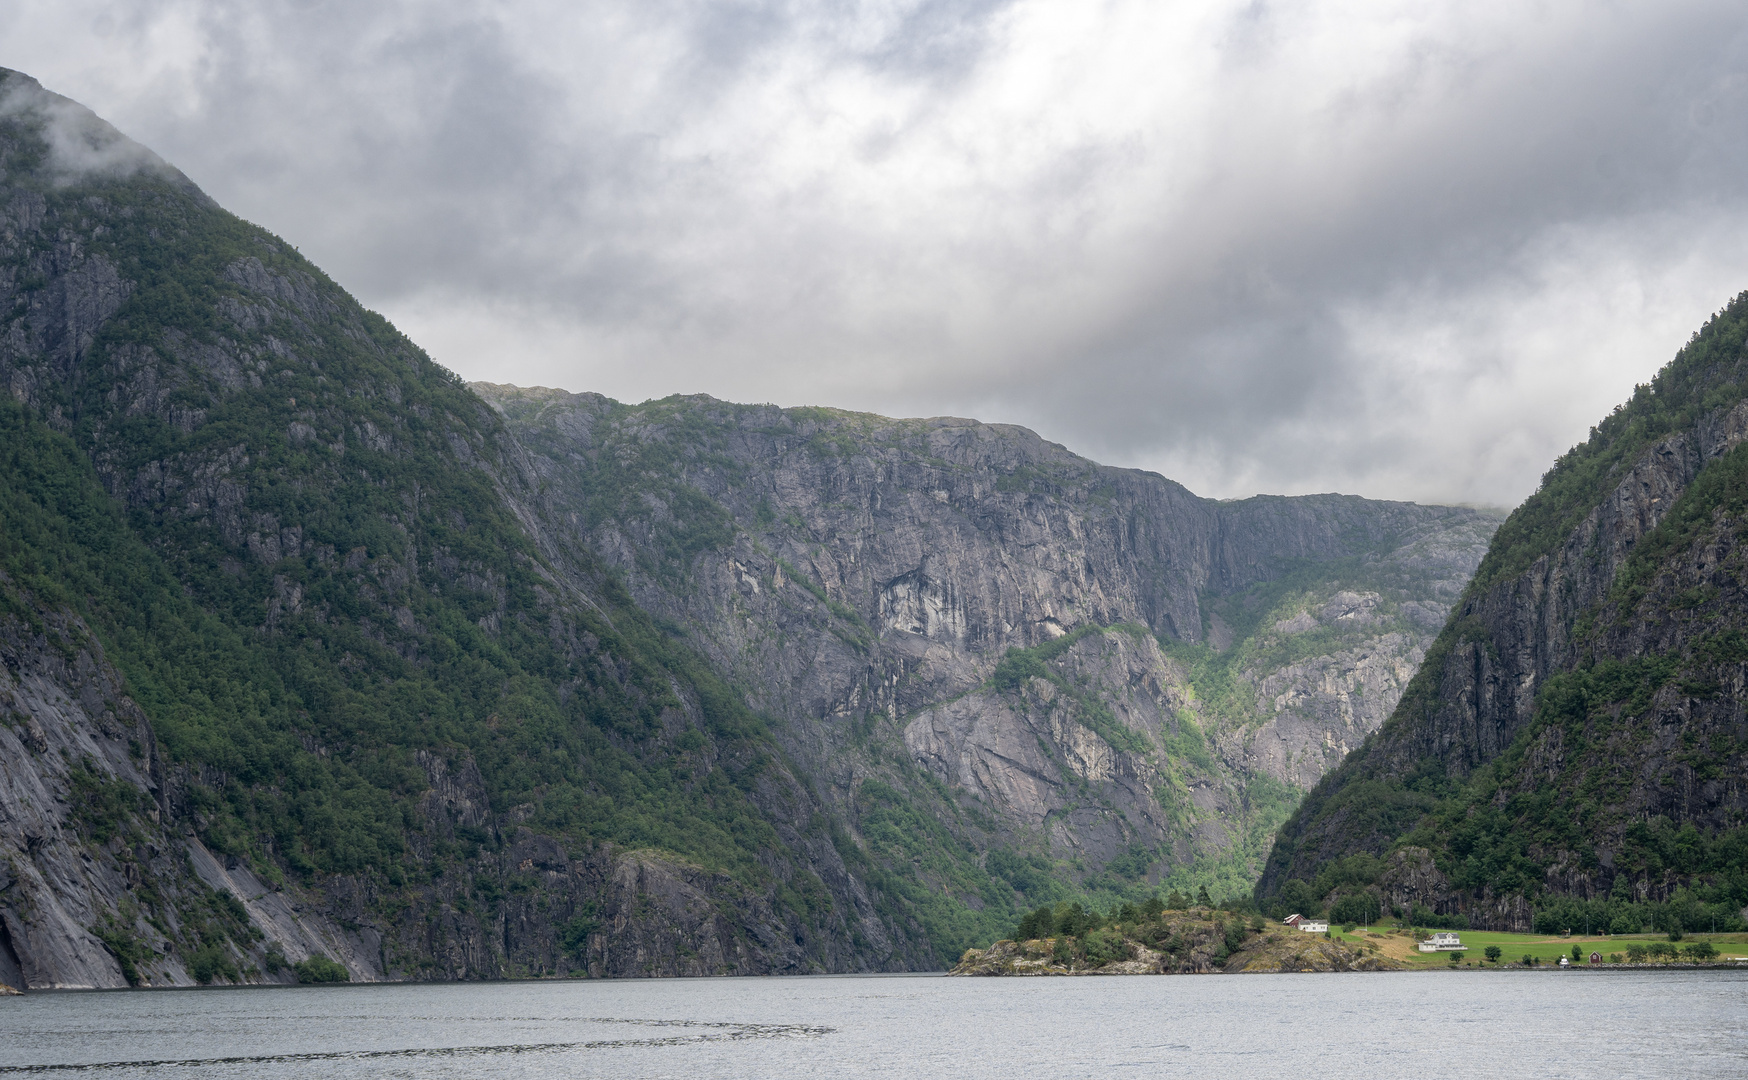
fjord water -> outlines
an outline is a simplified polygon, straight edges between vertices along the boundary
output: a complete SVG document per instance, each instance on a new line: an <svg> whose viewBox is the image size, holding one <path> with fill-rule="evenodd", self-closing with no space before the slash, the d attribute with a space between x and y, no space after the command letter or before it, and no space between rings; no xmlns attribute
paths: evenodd
<svg viewBox="0 0 1748 1080"><path fill-rule="evenodd" d="M438 984L39 994L0 1000L0 1074L136 1076L171 1074L192 1077L670 1077L701 1078L964 1077L968 1078L1149 1076L1210 1078L1345 1077L1598 1077L1724 1077L1748 1073L1748 972L1485 972L1153 978L957 979L921 976Z"/></svg>

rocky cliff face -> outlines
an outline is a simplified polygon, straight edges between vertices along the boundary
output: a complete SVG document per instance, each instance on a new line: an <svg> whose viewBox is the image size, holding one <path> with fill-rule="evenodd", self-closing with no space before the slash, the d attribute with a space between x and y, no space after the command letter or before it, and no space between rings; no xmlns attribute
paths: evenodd
<svg viewBox="0 0 1748 1080"><path fill-rule="evenodd" d="M0 622L0 807L0 981L19 989L69 989L184 984L221 978L290 981L292 970L261 971L267 949L275 949L290 965L318 954L343 962L355 980L382 977L375 944L255 878L234 859L215 857L198 838L187 770L166 763L150 725L88 627L68 612L38 607L12 580L0 582L12 609Z"/></svg>
<svg viewBox="0 0 1748 1080"><path fill-rule="evenodd" d="M360 978L489 978L520 974L681 974L930 968L937 952L901 899L880 891L763 727L683 646L667 641L592 560L516 517L532 497L526 458L495 416L452 377L277 240L223 212L177 172L81 108L16 73L0 71L0 382L10 391L0 411L0 567L17 585L6 741L0 978L30 987L291 977L278 964L322 953Z"/></svg>
<svg viewBox="0 0 1748 1080"><path fill-rule="evenodd" d="M527 514L613 564L640 605L676 625L764 711L784 719L779 737L853 822L858 786L871 777L947 825L978 872L991 848L1039 855L1076 880L1155 880L1220 863L1219 885L1245 888L1262 844L1293 798L1384 719L1479 558L1496 519L1478 511L1327 496L1212 502L1156 475L1095 465L1022 429L957 419L899 420L827 410L742 406L694 396L628 407L593 394L475 384L528 452L543 495ZM1022 682L991 683L1008 650L1052 650ZM967 897L1007 896L999 881Z"/></svg>
<svg viewBox="0 0 1748 1080"><path fill-rule="evenodd" d="M630 408L590 395L480 387L491 407L277 239L227 214L172 168L74 104L9 71L0 73L0 568L8 585L14 707L0 733L24 749L7 760L0 976L27 986L292 978L290 966L323 955L357 979L926 970L1007 929L1017 909L1077 888L1119 891L1167 878L1239 888L1297 792L1379 717L1493 523L1477 512L1330 496L1213 503L1155 475L1096 466L1023 430L950 419L915 421L679 399Z"/></svg>
<svg viewBox="0 0 1748 1080"><path fill-rule="evenodd" d="M149 723L87 627L65 611L33 610L14 582L4 582L12 607L35 618L0 617L0 967L0 982L16 989L77 989L225 982L292 982L296 964L318 956L339 962L352 981L501 978L512 975L604 976L705 975L855 967L856 959L839 940L809 940L812 929L729 878L644 852L603 845L578 854L494 811L475 768L451 774L440 757L421 755L432 781L421 802L427 844L454 840L457 828L483 838L473 856L453 862L443 880L391 896L371 874L326 876L315 889L290 886L272 869L264 880L247 861L213 852L203 843L202 778L165 760ZM501 903L480 905L481 895L507 894Z"/></svg>
<svg viewBox="0 0 1748 1080"><path fill-rule="evenodd" d="M1672 365L1552 471L1542 490L1508 522L1395 716L1317 789L1282 835L1259 889L1266 895L1354 853L1384 852L1413 830L1415 892L1432 908L1486 925L1528 927L1536 898L1664 902L1683 889L1733 872L1737 857L1707 844L1744 824L1742 655L1732 644L1741 630L1739 479L1748 408L1742 399L1741 301L1708 326ZM1687 855L1673 852L1675 835L1689 837Z"/></svg>

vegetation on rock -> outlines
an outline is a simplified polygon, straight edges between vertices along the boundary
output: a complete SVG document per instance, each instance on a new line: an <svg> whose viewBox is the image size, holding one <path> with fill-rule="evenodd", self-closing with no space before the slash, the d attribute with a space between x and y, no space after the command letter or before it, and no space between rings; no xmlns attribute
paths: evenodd
<svg viewBox="0 0 1748 1080"><path fill-rule="evenodd" d="M1139 906L1126 903L1103 915L1072 902L1041 908L1023 917L1017 934L983 949L968 949L950 974L969 975L1186 974L1389 970L1398 966L1372 946L1335 940L1325 935L1310 935L1238 910L1221 911L1208 908L1169 909L1156 896Z"/></svg>
<svg viewBox="0 0 1748 1080"><path fill-rule="evenodd" d="M1450 923L1519 928L1577 927L1739 929L1748 894L1748 804L1738 781L1748 767L1741 722L1748 653L1747 547L1742 542L1748 502L1747 294L1712 318L1670 364L1556 463L1536 493L1502 525L1477 576L1387 724L1312 792L1280 835L1257 895L1265 904L1335 900L1341 889L1366 888L1388 907L1401 908L1411 891ZM1358 858L1416 851L1430 853L1412 891L1404 888L1402 860L1373 859L1368 873L1342 874Z"/></svg>

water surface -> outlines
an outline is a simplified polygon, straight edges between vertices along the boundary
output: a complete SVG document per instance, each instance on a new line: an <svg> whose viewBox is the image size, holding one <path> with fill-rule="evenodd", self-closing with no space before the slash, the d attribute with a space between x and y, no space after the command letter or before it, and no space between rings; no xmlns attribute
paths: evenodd
<svg viewBox="0 0 1748 1080"><path fill-rule="evenodd" d="M956 979L916 976L345 986L43 994L0 999L0 1080L7 1076L167 1077L520 1077L709 1078L961 1077L984 1080L1023 1075L1050 1077L1340 1078L1351 1077L1740 1077L1748 1074L1748 972L1489 972L1044 979Z"/></svg>

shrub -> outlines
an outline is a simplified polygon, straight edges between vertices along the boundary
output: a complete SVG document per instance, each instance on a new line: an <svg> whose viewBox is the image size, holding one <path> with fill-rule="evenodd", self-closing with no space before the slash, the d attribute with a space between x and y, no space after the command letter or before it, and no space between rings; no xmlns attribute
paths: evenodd
<svg viewBox="0 0 1748 1080"><path fill-rule="evenodd" d="M560 927L560 942L566 953L585 963L589 939L600 927L599 921L586 912L574 916Z"/></svg>
<svg viewBox="0 0 1748 1080"><path fill-rule="evenodd" d="M1054 963L1061 965L1068 965L1074 958L1073 944L1067 937L1058 937L1053 940L1052 951L1052 959Z"/></svg>
<svg viewBox="0 0 1748 1080"><path fill-rule="evenodd" d="M267 974L271 974L291 966L281 950L277 945L268 948L263 959L263 968Z"/></svg>
<svg viewBox="0 0 1748 1080"><path fill-rule="evenodd" d="M1127 943L1119 935L1107 930L1096 930L1087 934L1081 941L1082 949L1089 966L1099 967L1114 961L1126 960L1130 957Z"/></svg>
<svg viewBox="0 0 1748 1080"><path fill-rule="evenodd" d="M1612 964L1618 964L1622 962L1622 955L1618 953L1610 953L1607 961Z"/></svg>
<svg viewBox="0 0 1748 1080"><path fill-rule="evenodd" d="M1653 957L1661 959L1674 959L1677 955L1677 949L1671 942L1653 942L1648 947L1649 954Z"/></svg>
<svg viewBox="0 0 1748 1080"><path fill-rule="evenodd" d="M1628 960L1634 963L1644 962L1646 960L1648 951L1645 945L1639 943L1635 943L1628 946L1627 951Z"/></svg>
<svg viewBox="0 0 1748 1080"><path fill-rule="evenodd" d="M299 983L305 984L350 982L349 973L345 967L324 956L317 954L295 965L294 969Z"/></svg>
<svg viewBox="0 0 1748 1080"><path fill-rule="evenodd" d="M1524 966L1529 967L1535 966L1539 962L1534 955L1526 954L1522 957L1521 962Z"/></svg>
<svg viewBox="0 0 1748 1080"><path fill-rule="evenodd" d="M1496 963L1500 960L1502 953L1501 947L1497 945L1490 945L1485 948L1484 954L1487 960Z"/></svg>
<svg viewBox="0 0 1748 1080"><path fill-rule="evenodd" d="M1703 961L1712 959L1717 955L1718 951L1713 944L1707 941L1701 941L1688 945L1684 951L1690 959L1697 961Z"/></svg>
<svg viewBox="0 0 1748 1080"><path fill-rule="evenodd" d="M1245 922L1235 920L1223 930L1224 942L1228 953L1236 951L1241 948L1250 931ZM1220 924L1216 923L1216 927L1218 930Z"/></svg>
<svg viewBox="0 0 1748 1080"><path fill-rule="evenodd" d="M1462 951L1453 951L1447 954L1450 961L1453 966L1457 965L1464 959L1466 954Z"/></svg>
<svg viewBox="0 0 1748 1080"><path fill-rule="evenodd" d="M203 985L211 983L215 977L221 977L233 982L238 980L238 970L223 947L216 942L200 947L189 959L188 972L199 983Z"/></svg>
<svg viewBox="0 0 1748 1080"><path fill-rule="evenodd" d="M1570 950L1570 955L1571 959L1574 963L1581 962L1583 955L1581 948L1575 943Z"/></svg>

